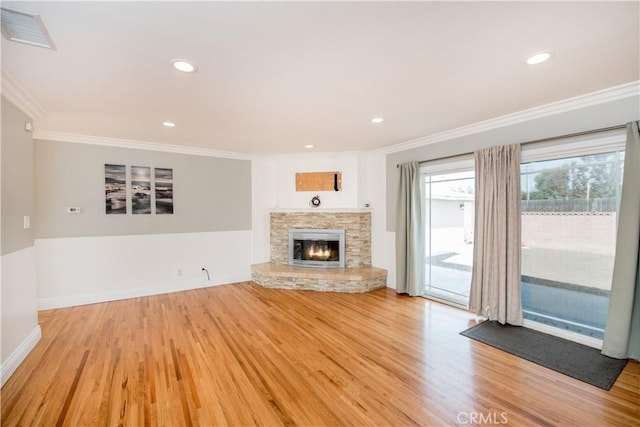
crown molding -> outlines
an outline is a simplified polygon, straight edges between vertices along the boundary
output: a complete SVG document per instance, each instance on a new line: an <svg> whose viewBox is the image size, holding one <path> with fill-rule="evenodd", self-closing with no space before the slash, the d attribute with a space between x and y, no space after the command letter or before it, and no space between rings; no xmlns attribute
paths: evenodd
<svg viewBox="0 0 640 427"><path fill-rule="evenodd" d="M372 153L386 155L461 137L504 127L540 118L640 95L640 80L528 109L415 139L370 151ZM33 139L49 140L155 151L233 159L252 160L269 156L214 150L210 149L115 138L93 136L35 129ZM1 78L1 92L5 97L33 119L43 118L47 113L10 74L2 69ZM348 152L328 153L310 152L308 153L292 153L274 155L278 157L316 158L320 156L324 157L360 155L364 152Z"/></svg>
<svg viewBox="0 0 640 427"><path fill-rule="evenodd" d="M183 146L124 139L76 134L36 129L33 134L33 139L76 143L142 150L211 157L244 160L253 160L256 156L248 154L242 153L223 151L187 146Z"/></svg>
<svg viewBox="0 0 640 427"><path fill-rule="evenodd" d="M320 151L316 152L292 153L275 154L264 156L268 158L287 159L315 159L313 160L321 159L325 159L329 160L351 158L358 158L362 156L366 152L360 151L331 151L323 152Z"/></svg>
<svg viewBox="0 0 640 427"><path fill-rule="evenodd" d="M415 139L387 147L378 151L383 154L390 154L461 137L521 123L544 117L558 114L640 95L640 80L574 97L490 119L454 129Z"/></svg>
<svg viewBox="0 0 640 427"><path fill-rule="evenodd" d="M46 115L46 111L44 109L27 91L16 79L3 69L1 72L1 93L4 96L32 119L36 120L42 118Z"/></svg>

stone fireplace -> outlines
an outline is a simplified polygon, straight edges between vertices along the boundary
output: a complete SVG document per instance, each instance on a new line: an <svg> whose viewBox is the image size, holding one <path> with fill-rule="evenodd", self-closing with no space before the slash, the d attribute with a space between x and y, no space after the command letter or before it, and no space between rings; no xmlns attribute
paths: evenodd
<svg viewBox="0 0 640 427"><path fill-rule="evenodd" d="M302 211L304 212L270 212L270 259L272 263L280 265L289 265L289 230L298 228L303 229L327 229L344 230L345 236L345 267L371 267L371 213L367 211L331 212Z"/></svg>
<svg viewBox="0 0 640 427"><path fill-rule="evenodd" d="M356 293L386 287L386 270L371 267L371 212L367 210L337 210L335 211L274 211L270 213L270 263L252 265L252 280L264 287L284 289L293 289ZM295 238L291 239L289 231L316 231L320 229L344 232L343 265L331 265L339 268L324 268L318 265L308 266L290 265L290 251L303 250L302 244L296 248ZM332 257L329 253L325 254L326 247L316 248L319 258Z"/></svg>

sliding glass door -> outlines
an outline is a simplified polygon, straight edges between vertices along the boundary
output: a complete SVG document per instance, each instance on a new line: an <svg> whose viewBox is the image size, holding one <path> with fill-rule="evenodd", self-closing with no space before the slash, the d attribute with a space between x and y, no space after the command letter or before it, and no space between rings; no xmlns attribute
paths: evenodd
<svg viewBox="0 0 640 427"><path fill-rule="evenodd" d="M475 184L473 169L449 173L425 174L425 246L426 252L425 275L425 296L432 297L463 305L468 305L473 255L474 199Z"/></svg>
<svg viewBox="0 0 640 427"><path fill-rule="evenodd" d="M602 340L606 321L615 252L616 227L624 152L605 153L521 164L522 198L522 305L525 319Z"/></svg>
<svg viewBox="0 0 640 427"><path fill-rule="evenodd" d="M602 339L607 313L615 252L615 241L624 156L624 150L568 157L546 154L543 161L525 161L521 166L522 198L522 240L521 244L522 296L523 316L528 321L596 339ZM464 168L460 164L427 166L423 167L425 215L425 296L461 305L468 306L473 262L475 183L473 165L470 161Z"/></svg>
<svg viewBox="0 0 640 427"><path fill-rule="evenodd" d="M575 144L568 146L558 146L556 154L547 149L523 154L521 169L522 198L521 261L522 304L525 321L532 327L543 325L545 330L574 339L588 337L589 343L602 339L607 315L615 252L617 222L624 156L623 150L601 152L586 143L588 151ZM422 170L424 177L425 237L425 296L467 306L470 290L473 260L475 183L472 161L453 164L427 165Z"/></svg>

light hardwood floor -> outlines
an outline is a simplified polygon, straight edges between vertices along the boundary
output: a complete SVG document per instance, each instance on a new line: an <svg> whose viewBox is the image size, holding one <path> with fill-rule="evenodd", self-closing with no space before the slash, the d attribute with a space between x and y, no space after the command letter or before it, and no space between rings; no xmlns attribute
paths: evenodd
<svg viewBox="0 0 640 427"><path fill-rule="evenodd" d="M607 392L459 335L477 321L469 313L420 298L397 296L392 289L382 289L364 294L343 294L264 289L249 282L169 294L40 312L43 339L2 389L2 425L136 426L141 425L268 425L411 425L432 426L455 425L528 425L625 426L638 425L640 394L640 363L630 362L614 386Z"/></svg>

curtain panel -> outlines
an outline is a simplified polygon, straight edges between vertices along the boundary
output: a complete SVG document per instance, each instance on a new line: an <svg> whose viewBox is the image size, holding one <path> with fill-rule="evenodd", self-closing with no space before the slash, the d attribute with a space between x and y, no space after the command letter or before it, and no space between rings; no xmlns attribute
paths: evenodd
<svg viewBox="0 0 640 427"><path fill-rule="evenodd" d="M520 248L521 242L521 227L520 204L521 195L520 180L520 144L492 147L475 152L476 187L475 192L475 224L472 278L469 307L470 311L498 321L502 324L522 325Z"/></svg>
<svg viewBox="0 0 640 427"><path fill-rule="evenodd" d="M410 162L399 165L400 173L400 180L397 205L396 232L396 293L406 293L412 296L422 295L424 291L424 270L425 266L424 243L425 237L423 215L420 172L418 162Z"/></svg>
<svg viewBox="0 0 640 427"><path fill-rule="evenodd" d="M604 355L620 359L629 358L640 360L640 256L639 252L640 242L640 122L636 121L628 124L622 189L621 194L614 266L608 313L602 351Z"/></svg>

